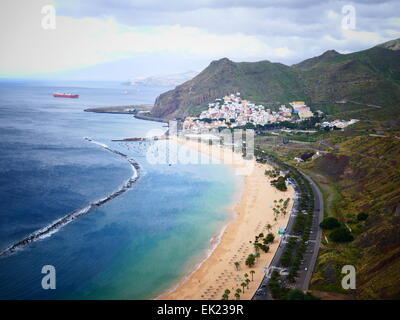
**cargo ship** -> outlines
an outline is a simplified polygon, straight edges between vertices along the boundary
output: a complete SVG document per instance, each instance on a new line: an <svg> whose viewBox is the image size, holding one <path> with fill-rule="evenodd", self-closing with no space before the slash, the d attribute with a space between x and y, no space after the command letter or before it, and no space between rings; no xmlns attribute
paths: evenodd
<svg viewBox="0 0 400 320"><path fill-rule="evenodd" d="M79 98L79 95L78 94L64 93L53 93L53 97L66 98Z"/></svg>

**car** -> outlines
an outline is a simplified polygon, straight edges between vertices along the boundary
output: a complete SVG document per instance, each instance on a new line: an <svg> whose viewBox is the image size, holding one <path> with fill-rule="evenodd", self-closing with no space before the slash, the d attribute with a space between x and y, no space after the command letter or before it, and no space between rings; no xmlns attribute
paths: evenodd
<svg viewBox="0 0 400 320"><path fill-rule="evenodd" d="M256 295L259 296L264 294L264 291L262 289L258 289L256 292Z"/></svg>

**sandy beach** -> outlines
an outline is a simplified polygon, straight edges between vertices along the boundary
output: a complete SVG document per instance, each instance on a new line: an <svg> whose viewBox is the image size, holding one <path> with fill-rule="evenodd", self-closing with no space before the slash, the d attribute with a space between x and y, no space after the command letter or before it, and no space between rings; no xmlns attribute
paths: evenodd
<svg viewBox="0 0 400 320"><path fill-rule="evenodd" d="M200 266L171 290L159 296L158 299L173 300L177 299L190 300L220 300L225 290L230 289L229 300L236 299L234 295L237 288L241 289L240 300L251 299L263 279L264 267L269 265L279 244L279 237L276 230L282 226L286 226L289 218L289 213L276 216L273 211L274 200L291 198L287 211L292 208L294 192L290 186L287 192L282 192L270 185L270 179L265 175L265 171L272 168L268 165L256 163L255 160L243 160L241 155L222 147L185 139L175 139L178 143L214 158L229 164L238 172L246 168L247 174L243 176L244 183L240 199L233 208L232 218L221 235L219 243L209 257L202 262ZM262 234L267 235L270 231L276 236L267 254L260 250L260 256L252 268L245 265L245 261L249 254L255 252L253 243L256 235ZM241 285L245 279L246 272L251 282L243 289ZM240 262L239 270L236 269L235 262ZM268 223L272 226L271 230L267 230ZM251 274L251 269L256 273Z"/></svg>

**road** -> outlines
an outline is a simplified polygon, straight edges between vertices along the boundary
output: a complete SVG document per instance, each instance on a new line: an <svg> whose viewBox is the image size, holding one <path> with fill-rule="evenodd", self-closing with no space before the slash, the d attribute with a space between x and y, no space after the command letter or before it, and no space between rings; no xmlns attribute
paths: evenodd
<svg viewBox="0 0 400 320"><path fill-rule="evenodd" d="M295 282L292 287L299 289L305 292L308 290L309 284L317 259L322 236L322 229L318 226L323 219L324 213L323 197L318 187L310 177L302 172L301 172L305 178L309 181L314 195L314 212L312 225L308 244L304 255L304 259L301 265ZM264 276L259 288L261 294L253 296L253 300L272 300L271 296L266 288L269 280L268 276ZM285 244L281 241L272 261L269 266L272 267L278 267L281 256L285 249ZM296 214L297 213L292 213L287 224L286 233L291 234ZM297 201L295 201L293 208L294 208L293 212L297 212Z"/></svg>
<svg viewBox="0 0 400 320"><path fill-rule="evenodd" d="M304 291L308 290L309 285L316 262L318 256L322 235L322 229L318 226L322 221L324 217L324 209L323 198L321 193L318 187L312 179L307 175L302 172L303 176L309 181L314 195L314 209L313 222L311 230L309 244L307 247L306 253L304 256L304 261L300 268L301 272L299 272L299 278L296 282L296 287Z"/></svg>

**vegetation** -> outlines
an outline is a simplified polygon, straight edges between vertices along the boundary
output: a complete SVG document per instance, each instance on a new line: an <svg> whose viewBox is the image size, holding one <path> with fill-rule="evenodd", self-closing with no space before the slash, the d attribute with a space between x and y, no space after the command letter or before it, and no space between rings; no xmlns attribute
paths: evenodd
<svg viewBox="0 0 400 320"><path fill-rule="evenodd" d="M329 234L329 238L333 241L336 242L349 242L354 240L354 239L350 231L345 227L340 227L335 229Z"/></svg>
<svg viewBox="0 0 400 320"><path fill-rule="evenodd" d="M394 106L400 102L400 67L398 51L391 50L383 46L348 54L340 54L334 51L329 51L318 57L312 58L290 67L279 63L272 63L268 61L236 63L226 58L211 62L209 66L193 79L161 95L156 99L152 114L158 117L170 118L183 117L200 112L202 106L230 92L240 91L244 97L257 103L262 103L273 109L279 103L297 100L302 100L321 109L333 111L339 111L344 110L342 104L324 107L320 102L335 103L344 99L357 102L353 106L352 111L369 108L367 104L373 104L381 106Z"/></svg>
<svg viewBox="0 0 400 320"><path fill-rule="evenodd" d="M357 220L359 221L363 221L367 220L367 219L369 215L366 213L360 213L358 214L357 215Z"/></svg>
<svg viewBox="0 0 400 320"><path fill-rule="evenodd" d="M264 244L269 244L273 243L273 242L275 238L275 236L271 233L269 233L265 239L264 242Z"/></svg>
<svg viewBox="0 0 400 320"><path fill-rule="evenodd" d="M247 266L252 267L254 266L256 257L254 254L249 254L249 255L246 260L245 263Z"/></svg>
<svg viewBox="0 0 400 320"><path fill-rule="evenodd" d="M285 181L286 181L285 177L281 176L279 176L276 180L272 180L271 183L271 185L276 187L278 190L283 191L287 191L287 187Z"/></svg>
<svg viewBox="0 0 400 320"><path fill-rule="evenodd" d="M333 217L327 217L320 223L320 227L323 229L333 229L337 228L341 226L340 222L335 218Z"/></svg>

